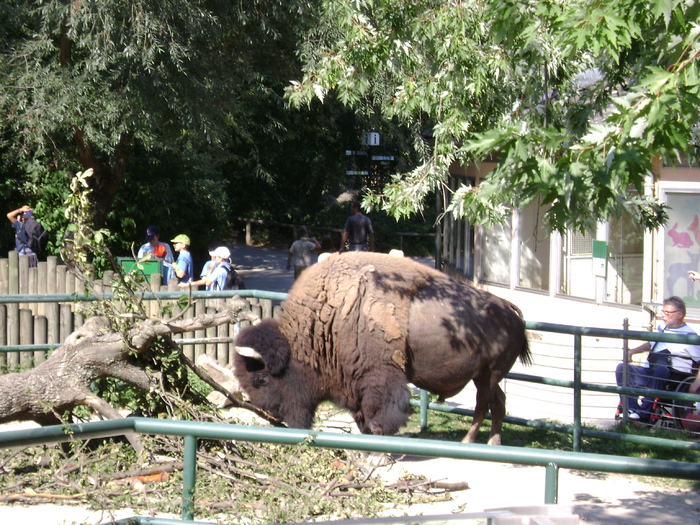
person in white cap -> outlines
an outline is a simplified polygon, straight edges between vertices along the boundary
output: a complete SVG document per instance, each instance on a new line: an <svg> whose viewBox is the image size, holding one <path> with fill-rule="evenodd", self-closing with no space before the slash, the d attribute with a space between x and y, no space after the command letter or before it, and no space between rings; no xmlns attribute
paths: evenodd
<svg viewBox="0 0 700 525"><path fill-rule="evenodd" d="M213 271L208 275L196 281L191 281L188 283L180 283L179 286L198 286L203 285L212 290L223 290L226 279L231 268L230 261L230 252L228 248L221 246L210 252L210 256L214 259L216 265Z"/></svg>

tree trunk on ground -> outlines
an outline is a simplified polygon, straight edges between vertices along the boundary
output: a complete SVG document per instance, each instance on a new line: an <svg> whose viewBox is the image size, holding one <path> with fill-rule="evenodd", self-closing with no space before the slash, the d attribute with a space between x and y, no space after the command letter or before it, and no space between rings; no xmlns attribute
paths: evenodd
<svg viewBox="0 0 700 525"><path fill-rule="evenodd" d="M171 322L148 319L135 323L128 329L126 336L111 330L105 317L90 317L82 327L69 336L63 345L55 350L45 362L30 370L0 376L0 423L30 420L43 425L59 423L62 412L82 405L89 406L106 419L114 419L120 417L116 409L91 391L90 386L93 381L111 376L143 390L156 389L160 379L136 365L134 356L146 352L158 337L168 337L173 334L185 333L223 324L254 319L245 301L236 298L227 302L219 312Z"/></svg>

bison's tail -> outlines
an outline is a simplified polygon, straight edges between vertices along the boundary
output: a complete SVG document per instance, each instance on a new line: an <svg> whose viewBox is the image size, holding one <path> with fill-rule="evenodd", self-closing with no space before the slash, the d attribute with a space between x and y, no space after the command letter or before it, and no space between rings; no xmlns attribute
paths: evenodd
<svg viewBox="0 0 700 525"><path fill-rule="evenodd" d="M533 364L533 359L530 347L528 338L525 336L523 344L519 355L519 359L522 364L526 366L529 366Z"/></svg>
<svg viewBox="0 0 700 525"><path fill-rule="evenodd" d="M533 360L531 351L528 339L525 333L524 341L521 350L519 354L519 359L522 364L526 366L529 366L533 364ZM513 303L509 303L511 307L517 314L520 318L524 322L522 311Z"/></svg>

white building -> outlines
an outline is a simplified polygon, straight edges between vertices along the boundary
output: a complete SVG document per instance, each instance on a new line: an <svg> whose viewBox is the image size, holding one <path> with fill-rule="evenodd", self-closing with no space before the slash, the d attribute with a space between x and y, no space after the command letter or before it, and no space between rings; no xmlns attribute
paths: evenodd
<svg viewBox="0 0 700 525"><path fill-rule="evenodd" d="M594 235L548 233L542 226L542 210L535 204L512 211L504 227L489 228L448 217L443 225L441 256L445 271L462 276L477 286L510 300L522 309L527 320L564 324L622 329L625 317L629 320L631 330L649 329L654 323L654 316L664 298L673 295L683 298L688 306L687 322L700 331L700 283L687 279L687 270L700 271L700 169L696 166L669 167L657 162L646 189L668 205L669 221L667 227L648 233L629 219L606 221L602 218ZM455 166L451 176L453 189L466 182L475 185L496 165L486 162L477 167L463 168Z"/></svg>

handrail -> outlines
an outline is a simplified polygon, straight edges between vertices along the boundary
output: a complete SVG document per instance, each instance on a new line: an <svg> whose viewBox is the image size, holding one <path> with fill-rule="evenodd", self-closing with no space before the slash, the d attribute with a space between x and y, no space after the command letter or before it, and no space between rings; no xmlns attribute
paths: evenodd
<svg viewBox="0 0 700 525"><path fill-rule="evenodd" d="M141 434L175 435L184 437L185 445L182 519L193 520L197 439L225 439L293 445L304 444L322 448L345 449L496 462L546 467L545 486L545 504L555 504L557 499L558 471L560 467L572 469L695 480L700 480L700 464L652 459L504 446L492 446L400 437L350 434L307 430L202 422L180 421L136 417L128 418L0 432L0 448L10 448L83 439L110 437L132 431Z"/></svg>
<svg viewBox="0 0 700 525"><path fill-rule="evenodd" d="M61 302L65 303L86 302L114 299L115 293L89 294L75 294L46 294L38 295L26 294L0 295L0 304L12 304L29 302L38 303ZM277 301L284 301L287 297L287 293L256 290L234 290L212 291L191 291L192 299L207 298L205 299L228 298L239 296L245 298L249 297ZM139 293L135 295L148 300L153 299L176 300L189 295L189 291L185 289L181 291L147 292Z"/></svg>

